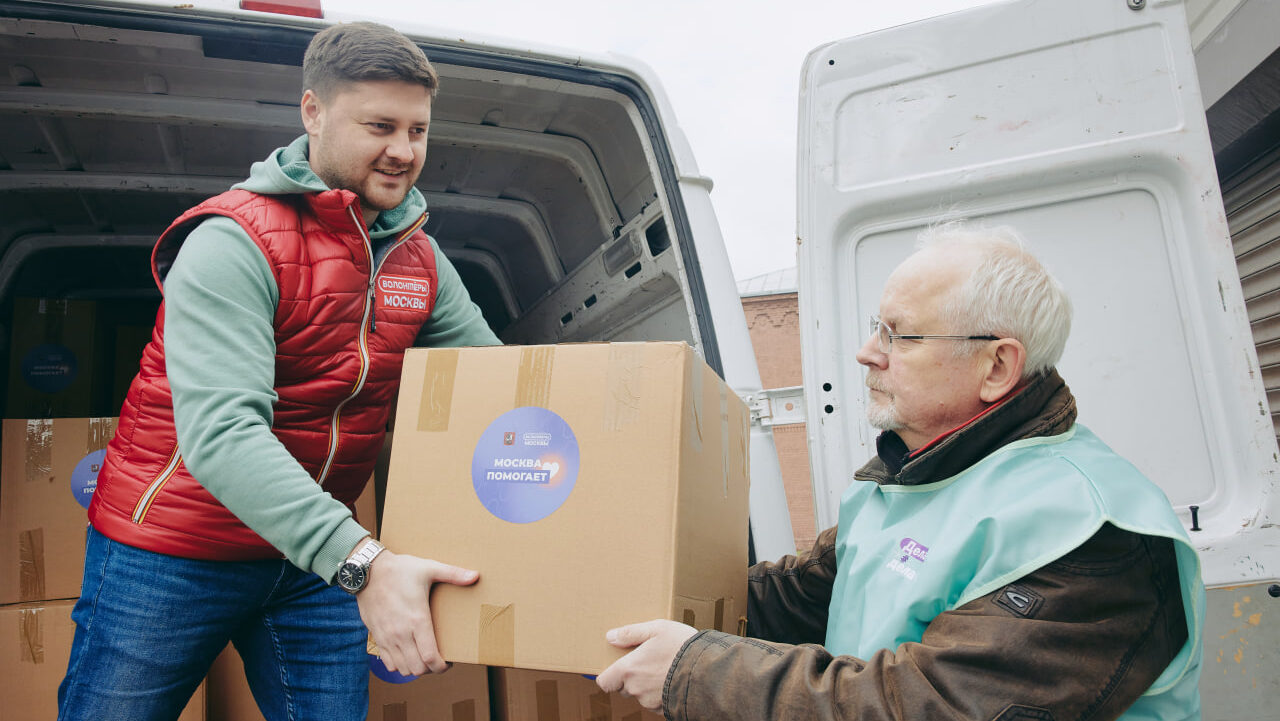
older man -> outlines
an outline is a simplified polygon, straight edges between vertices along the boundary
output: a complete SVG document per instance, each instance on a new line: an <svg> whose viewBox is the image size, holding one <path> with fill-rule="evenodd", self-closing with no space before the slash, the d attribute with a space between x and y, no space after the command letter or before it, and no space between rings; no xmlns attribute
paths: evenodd
<svg viewBox="0 0 1280 721"><path fill-rule="evenodd" d="M758 565L750 571L750 639L659 620L610 631L608 641L635 650L598 676L603 690L622 690L673 719L1198 719L1203 591L1196 554L1163 493L1077 422L1074 397L1054 368L1070 330L1070 304L1062 289L1008 228L980 230L945 225L922 238L922 247L891 274L858 361L868 368L869 420L880 429L876 456L859 471L841 503L839 525L822 533L809 553Z"/></svg>

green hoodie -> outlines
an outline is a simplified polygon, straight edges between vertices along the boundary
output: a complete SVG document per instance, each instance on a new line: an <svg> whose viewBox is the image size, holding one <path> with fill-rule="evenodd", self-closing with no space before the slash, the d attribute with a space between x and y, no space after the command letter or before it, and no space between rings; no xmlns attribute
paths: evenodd
<svg viewBox="0 0 1280 721"><path fill-rule="evenodd" d="M279 292L266 257L236 222L223 216L205 220L189 234L164 281L166 370L172 389L179 450L189 471L212 495L298 567L313 572L331 582L350 551L369 532L354 520L347 508L319 486L271 432L273 420L275 351L273 323ZM452 266L433 239L438 272L437 302L420 338L429 346L499 345ZM296 194L328 190L307 163L308 140L305 135L252 166L249 178L235 187L263 194ZM399 207L380 213L369 232L378 258L389 244L386 239L416 221L427 208L423 195L414 187Z"/></svg>

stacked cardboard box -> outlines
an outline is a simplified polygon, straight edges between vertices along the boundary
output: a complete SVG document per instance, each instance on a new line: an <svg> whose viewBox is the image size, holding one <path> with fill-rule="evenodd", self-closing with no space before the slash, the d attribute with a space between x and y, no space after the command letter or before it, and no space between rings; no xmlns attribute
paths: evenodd
<svg viewBox="0 0 1280 721"><path fill-rule="evenodd" d="M4 699L4 717L26 721L53 721L57 716L57 691L67 668L75 626L70 617L75 601L66 600L0 606L0 699ZM205 684L200 685L178 721L203 721L205 717Z"/></svg>
<svg viewBox="0 0 1280 721"><path fill-rule="evenodd" d="M596 674L623 654L605 642L606 630L629 623L664 618L734 632L745 609L748 520L748 411L732 390L683 343L623 343L574 345L412 350L406 354L382 527L383 541L393 549L480 571L480 581L471 587L435 586L430 607L443 656L453 662Z"/></svg>
<svg viewBox="0 0 1280 721"><path fill-rule="evenodd" d="M8 390L5 409L5 418L82 417L92 415L95 402L100 402L108 384L102 368L103 332L98 323L98 304L93 301L37 298L15 298L9 358Z"/></svg>
<svg viewBox="0 0 1280 721"><path fill-rule="evenodd" d="M80 592L88 504L96 484L97 471L116 426L117 418L57 418L24 420L6 419L0 422L0 567L4 572L0 593L1 622L7 630L19 630L17 639L7 647L18 651L0 655L0 678L28 680L13 685L14 694L0 693L0 697L19 699L27 712L14 718L38 720L56 718L56 689L65 671L74 629L69 612ZM219 684L209 696L210 711L222 714L211 718L238 719L255 707L240 670L238 682L228 682L224 661L211 672L210 684ZM376 525L375 485L371 483L355 504L357 515L368 525ZM186 721L204 720L205 689L203 684L182 718Z"/></svg>
<svg viewBox="0 0 1280 721"><path fill-rule="evenodd" d="M23 420L5 418L0 425L0 573L0 604L75 598L79 595L83 566L87 509L106 447L115 431L116 418L60 418Z"/></svg>
<svg viewBox="0 0 1280 721"><path fill-rule="evenodd" d="M484 667L464 664L455 664L443 674L424 676L405 683L390 683L371 675L369 689L370 697L368 721L487 721L491 718L489 698L488 670Z"/></svg>
<svg viewBox="0 0 1280 721"><path fill-rule="evenodd" d="M65 418L117 414L129 385L137 371L142 349L150 339L159 301L142 299L80 300L41 298L17 298L14 302L10 342L7 392L4 408L6 418Z"/></svg>
<svg viewBox="0 0 1280 721"><path fill-rule="evenodd" d="M60 418L27 420L5 419L0 430L0 566L4 570L0 589L0 633L0 698L5 698L6 714L29 721L53 720L57 715L57 689L67 668L75 627L70 615L80 591L88 504L96 484L97 472L116 424L116 418ZM202 721L205 716L205 685L201 685L181 716L181 721Z"/></svg>
<svg viewBox="0 0 1280 721"><path fill-rule="evenodd" d="M637 701L617 693L605 694L592 680L577 674L572 674L504 668L492 670L492 681L494 692L494 721L663 721L663 714L644 709Z"/></svg>

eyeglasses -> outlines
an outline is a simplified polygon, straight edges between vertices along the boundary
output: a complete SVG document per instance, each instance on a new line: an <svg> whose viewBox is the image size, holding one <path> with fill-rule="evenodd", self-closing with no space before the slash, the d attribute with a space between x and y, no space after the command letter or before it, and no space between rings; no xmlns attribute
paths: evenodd
<svg viewBox="0 0 1280 721"><path fill-rule="evenodd" d="M887 355L891 350L894 339L913 340L941 339L948 340L999 340L999 336L989 335L952 335L898 334L894 332L874 314L870 319L870 330L871 336L877 338L879 351Z"/></svg>

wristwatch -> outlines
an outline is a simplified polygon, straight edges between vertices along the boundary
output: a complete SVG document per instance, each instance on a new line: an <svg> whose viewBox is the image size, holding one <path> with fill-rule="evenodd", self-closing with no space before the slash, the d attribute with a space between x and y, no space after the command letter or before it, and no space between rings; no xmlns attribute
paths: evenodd
<svg viewBox="0 0 1280 721"><path fill-rule="evenodd" d="M385 547L376 540L370 538L356 548L339 569L336 580L338 585L344 590L353 595L357 594L367 585L372 561Z"/></svg>

